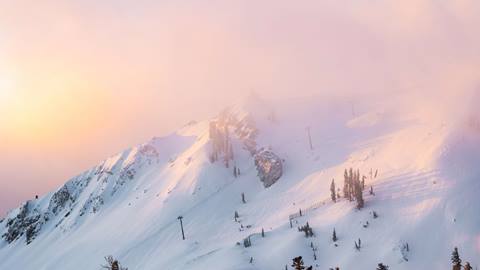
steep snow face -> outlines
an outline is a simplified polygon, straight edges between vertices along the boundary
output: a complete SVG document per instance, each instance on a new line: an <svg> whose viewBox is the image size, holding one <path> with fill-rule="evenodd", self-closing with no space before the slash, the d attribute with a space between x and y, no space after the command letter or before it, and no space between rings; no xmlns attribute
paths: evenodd
<svg viewBox="0 0 480 270"><path fill-rule="evenodd" d="M6 222L5 228L6 232L1 235L7 243L24 240L28 245L41 233L42 226L47 225L66 230L74 229L78 223L82 222L81 216L97 213L107 201L115 200L115 193L122 191L123 187L135 180L137 175L152 169L153 165L158 165L174 158L176 154L181 152L187 147L193 143L194 138L175 135L165 138L155 138L146 144L135 147L106 160L94 168L70 180L63 186L52 194L34 201L28 201L17 210L12 212L5 218ZM168 145L174 141L174 146Z"/></svg>
<svg viewBox="0 0 480 270"><path fill-rule="evenodd" d="M377 102L360 101L354 104L343 100L294 100L270 103L252 97L244 106L233 107L208 121L190 123L173 134L124 151L70 180L56 191L26 203L10 212L0 223L0 269L97 269L103 262L103 257L111 254L131 269L284 269L294 257L301 255L307 265L322 269L338 266L342 269L374 269L381 261L393 269L451 269L449 258L453 246L458 246L463 260L480 267L480 202L479 191L480 130L477 125L480 115L474 111L461 118L450 118L424 108L404 110L392 105L392 100ZM364 197L365 207L360 210L343 196L344 169L358 169L365 183ZM308 238L296 228L307 223L312 227L314 236ZM330 186L333 178L339 195L336 203L331 201ZM178 216L182 216L187 240L182 240ZM336 242L331 241L334 227L338 238ZM251 247L244 247L244 239L250 239ZM362 241L358 251L353 244Z"/></svg>

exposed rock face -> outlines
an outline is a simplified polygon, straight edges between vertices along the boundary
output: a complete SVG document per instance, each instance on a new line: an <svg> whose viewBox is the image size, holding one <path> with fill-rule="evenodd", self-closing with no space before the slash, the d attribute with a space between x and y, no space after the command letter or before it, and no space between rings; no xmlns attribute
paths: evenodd
<svg viewBox="0 0 480 270"><path fill-rule="evenodd" d="M241 117L240 119L233 113L232 113L227 109L220 114L217 119L210 122L209 131L209 136L212 143L212 150L210 156L211 163L220 160L224 162L227 168L229 166L229 162L234 159L232 140L234 138L238 139L249 152L253 155L256 151L256 143L255 139L257 135L258 131L253 120L249 115Z"/></svg>
<svg viewBox="0 0 480 270"><path fill-rule="evenodd" d="M49 206L50 211L55 215L59 212L64 209L67 203L68 202L72 200L73 202L73 199L68 189L67 185L64 185L63 187L56 192L55 192L50 201Z"/></svg>
<svg viewBox="0 0 480 270"><path fill-rule="evenodd" d="M159 154L157 150L155 147L149 144L144 144L146 145L141 146L139 150L139 152L147 158L157 158L158 160Z"/></svg>
<svg viewBox="0 0 480 270"><path fill-rule="evenodd" d="M255 122L250 116L248 116L239 121L237 126L235 130L236 135L241 139L245 147L250 153L251 155L255 155L257 145L256 140L255 140L258 134L258 131L256 127Z"/></svg>
<svg viewBox="0 0 480 270"><path fill-rule="evenodd" d="M269 187L279 180L283 173L283 169L282 160L275 154L269 150L260 150L255 156L255 163L260 179L263 183L265 187Z"/></svg>
<svg viewBox="0 0 480 270"><path fill-rule="evenodd" d="M232 138L240 141L244 148L254 157L254 161L257 168L259 178L263 183L266 188L275 183L282 175L283 172L282 159L270 150L265 150L261 148L257 150L258 145L256 141L259 131L256 126L254 119L250 114L246 114L239 116L227 109L221 113L217 119L210 122L209 133L212 144L212 150L210 156L211 163L218 160L223 161L228 169L229 161L234 161L234 157L232 145ZM269 115L269 120L274 121L270 117Z"/></svg>
<svg viewBox="0 0 480 270"><path fill-rule="evenodd" d="M40 229L43 224L43 219L42 221L41 216L36 210L30 210L30 203L27 201L24 205L20 207L18 214L13 218L8 220L6 226L8 229L6 233L1 236L9 243L10 243L22 237L25 233L27 245L36 237L36 234Z"/></svg>
<svg viewBox="0 0 480 270"><path fill-rule="evenodd" d="M60 226L69 216L71 219L66 226L70 226L75 223L75 219L80 217L89 212L94 213L98 212L106 199L109 192L111 196L124 185L126 179L132 180L137 172L144 166L148 166L158 159L159 154L154 146L147 144L130 151L134 157L127 163L123 157L111 163L106 162L70 180L52 195L48 202L47 207L42 207L38 200L28 201L18 208L16 212L0 222L1 237L8 243L23 240L29 245L41 232L42 227L49 222L55 222L55 227ZM92 182L96 187L91 192L86 200L79 201L80 196L86 188ZM76 207L81 209L75 211Z"/></svg>

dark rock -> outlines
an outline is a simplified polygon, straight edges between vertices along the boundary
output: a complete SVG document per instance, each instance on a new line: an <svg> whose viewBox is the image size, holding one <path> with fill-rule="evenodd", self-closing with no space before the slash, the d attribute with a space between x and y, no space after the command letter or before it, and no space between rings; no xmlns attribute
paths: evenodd
<svg viewBox="0 0 480 270"><path fill-rule="evenodd" d="M68 201L73 201L73 197L71 195L67 186L68 185L64 185L63 187L56 192L54 194L51 199L49 203L49 208L54 215L55 215L64 209Z"/></svg>
<svg viewBox="0 0 480 270"><path fill-rule="evenodd" d="M265 187L269 187L279 180L283 173L283 167L281 158L269 150L261 150L254 155L255 163L260 179L263 183Z"/></svg>
<svg viewBox="0 0 480 270"><path fill-rule="evenodd" d="M41 215L36 212L35 210L31 211L30 208L30 203L27 201L24 205L20 207L19 212L14 218L10 219L7 223L7 232L4 234L2 236L6 242L11 243L21 237L25 234L26 236L27 244L31 242L36 236L42 225Z"/></svg>

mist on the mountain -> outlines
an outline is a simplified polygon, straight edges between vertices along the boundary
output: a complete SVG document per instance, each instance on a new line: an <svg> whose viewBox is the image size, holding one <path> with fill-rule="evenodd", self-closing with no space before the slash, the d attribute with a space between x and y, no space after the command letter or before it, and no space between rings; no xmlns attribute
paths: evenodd
<svg viewBox="0 0 480 270"><path fill-rule="evenodd" d="M305 1L298 3L283 1L248 1L208 2L138 1L134 4L127 1L46 1L31 3L24 1L2 2L0 10L0 58L0 123L0 164L0 214L37 194L43 194L61 184L64 180L93 165L107 156L156 136L166 135L190 120L208 119L229 105L241 102L252 92L273 103L297 98L361 100L392 99L391 106L401 106L403 110L424 109L438 118L436 111L449 117L462 111L478 86L480 56L478 52L480 44L478 1L443 1L424 0L420 1L383 2Z"/></svg>

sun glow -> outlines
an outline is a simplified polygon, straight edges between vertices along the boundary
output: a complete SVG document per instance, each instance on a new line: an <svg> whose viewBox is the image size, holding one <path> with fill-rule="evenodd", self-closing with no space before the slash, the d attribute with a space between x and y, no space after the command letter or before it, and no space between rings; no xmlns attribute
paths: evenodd
<svg viewBox="0 0 480 270"><path fill-rule="evenodd" d="M11 99L14 94L14 83L13 79L9 76L8 77L4 75L0 74L0 110L6 106Z"/></svg>
<svg viewBox="0 0 480 270"><path fill-rule="evenodd" d="M97 126L108 108L104 96L100 95L95 91L95 87L76 75L58 71L53 72L48 70L44 71L36 70L34 74L25 73L15 81L4 78L0 78L0 108L1 136L3 141L10 145L16 145L20 144L24 146L35 145L42 145L47 146L53 143L57 144L87 133L89 128Z"/></svg>

